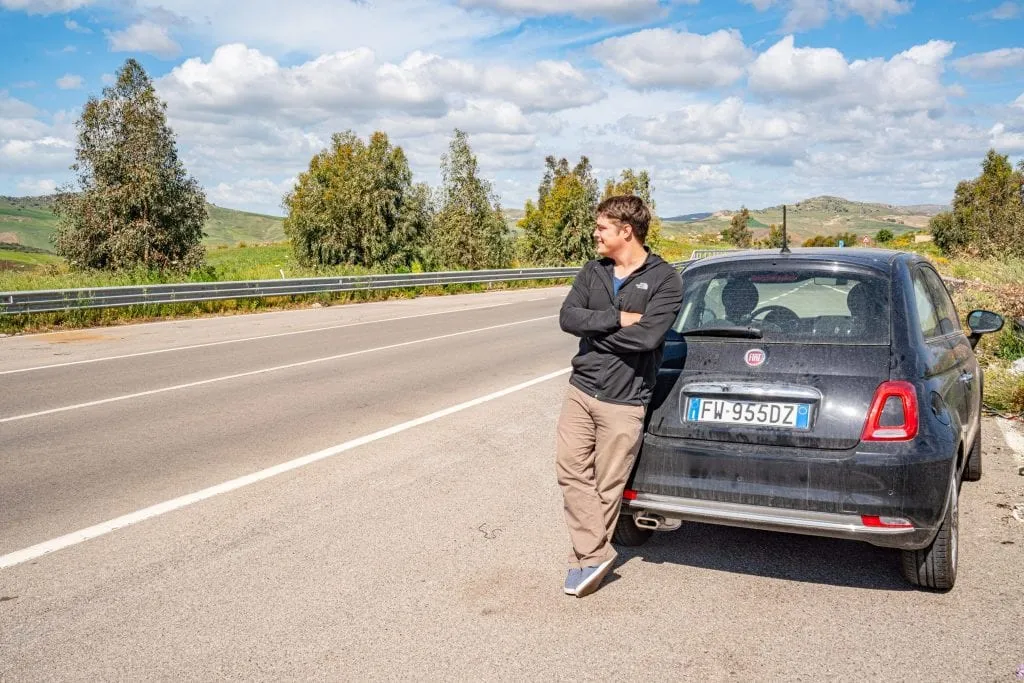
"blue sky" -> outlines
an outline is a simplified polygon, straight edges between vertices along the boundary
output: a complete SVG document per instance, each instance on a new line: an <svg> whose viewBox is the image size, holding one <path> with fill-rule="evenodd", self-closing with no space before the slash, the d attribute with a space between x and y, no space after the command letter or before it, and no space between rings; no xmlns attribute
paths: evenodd
<svg viewBox="0 0 1024 683"><path fill-rule="evenodd" d="M536 192L545 156L589 156L601 180L627 167L650 169L661 215L790 202L821 193L889 203L946 203L959 179L973 176L989 146L1018 160L1024 153L1024 0L360 0L249 0L0 0L0 195L45 193L70 179L77 116L86 97L98 94L127 57L139 58L156 83L187 166L217 205L281 214L281 196L334 131L385 131L406 150L418 180L437 183L439 160L455 127L463 127L505 206L518 208Z"/></svg>

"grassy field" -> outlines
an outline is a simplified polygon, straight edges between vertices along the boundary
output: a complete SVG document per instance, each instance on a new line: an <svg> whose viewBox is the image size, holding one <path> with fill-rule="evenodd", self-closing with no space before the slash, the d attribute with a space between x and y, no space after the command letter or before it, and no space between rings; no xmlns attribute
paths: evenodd
<svg viewBox="0 0 1024 683"><path fill-rule="evenodd" d="M0 271L9 270L25 270L47 265L55 265L63 263L63 259L56 255L39 251L23 251L4 248L6 246L0 243Z"/></svg>
<svg viewBox="0 0 1024 683"><path fill-rule="evenodd" d="M41 249L53 249L49 239L56 227L56 218L48 208L16 205L7 198L0 198L0 243L16 243Z"/></svg>
<svg viewBox="0 0 1024 683"><path fill-rule="evenodd" d="M355 274L369 272L364 269L347 267L317 269L300 267L295 261L288 242L270 244L207 248L207 267L189 274L169 273L162 275L143 270L111 273L99 271L70 271L60 257L46 253L26 253L8 250L0 246L0 264L9 259L31 267L24 269L0 269L0 291L19 291L35 289L54 289L195 281L219 281L288 278L332 274Z"/></svg>
<svg viewBox="0 0 1024 683"><path fill-rule="evenodd" d="M280 242L286 239L283 228L283 219L276 217L208 205L209 217L204 229L207 234L204 243L211 246L232 245L243 243L257 243Z"/></svg>
<svg viewBox="0 0 1024 683"><path fill-rule="evenodd" d="M50 237L56 231L57 220L52 211L54 196L41 196L37 197L0 197L0 243L14 243L47 250L53 249ZM203 242L209 246L233 245L240 243L258 243L284 241L283 218L223 208L208 203L209 216L204 229L206 235Z"/></svg>

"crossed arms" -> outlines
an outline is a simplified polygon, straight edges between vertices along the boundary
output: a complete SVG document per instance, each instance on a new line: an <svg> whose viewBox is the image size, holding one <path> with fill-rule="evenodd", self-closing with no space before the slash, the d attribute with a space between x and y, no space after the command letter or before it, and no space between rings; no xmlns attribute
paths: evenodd
<svg viewBox="0 0 1024 683"><path fill-rule="evenodd" d="M588 283L578 276L563 304L560 313L560 324L563 331L587 339L591 346L601 351L613 353L639 353L652 351L660 347L667 332L676 318L681 307L682 289L680 277L676 276L662 281L651 295L644 314L620 311L613 306L603 310L591 310L586 307L588 296Z"/></svg>

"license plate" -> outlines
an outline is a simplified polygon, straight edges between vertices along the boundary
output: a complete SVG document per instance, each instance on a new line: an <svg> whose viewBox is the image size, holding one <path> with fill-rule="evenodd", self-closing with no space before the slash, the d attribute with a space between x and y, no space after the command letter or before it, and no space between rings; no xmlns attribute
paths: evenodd
<svg viewBox="0 0 1024 683"><path fill-rule="evenodd" d="M694 397L690 397L687 408L687 422L707 422L762 426L785 427L801 430L809 429L810 418L810 404L802 404L753 401L739 401Z"/></svg>

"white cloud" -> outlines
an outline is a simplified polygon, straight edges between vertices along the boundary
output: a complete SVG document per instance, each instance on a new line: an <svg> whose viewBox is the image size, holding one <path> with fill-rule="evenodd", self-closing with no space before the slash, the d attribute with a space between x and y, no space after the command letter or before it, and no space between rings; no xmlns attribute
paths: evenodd
<svg viewBox="0 0 1024 683"><path fill-rule="evenodd" d="M818 96L834 92L839 85L849 78L850 68L841 52L832 48L798 48L794 46L794 37L790 34L758 56L751 66L749 84L753 90L766 94L776 94L792 96Z"/></svg>
<svg viewBox="0 0 1024 683"><path fill-rule="evenodd" d="M484 93L509 99L530 110L554 111L596 102L603 98L603 93L589 78L568 62L547 60L539 62L528 68L516 68L500 65L488 67L476 71L465 86L469 91L478 88Z"/></svg>
<svg viewBox="0 0 1024 683"><path fill-rule="evenodd" d="M1002 153L1017 154L1024 153L1024 128L1018 130L1010 129L1003 123L1001 122L994 125L990 131L991 146Z"/></svg>
<svg viewBox="0 0 1024 683"><path fill-rule="evenodd" d="M168 58L175 56L180 52L180 46L169 36L167 28L144 19L120 31L105 31L111 52L141 52L153 54L159 57Z"/></svg>
<svg viewBox="0 0 1024 683"><path fill-rule="evenodd" d="M274 111L288 115L318 119L340 107L375 114L382 108L442 115L448 108L447 98L460 94L484 94L505 99L527 110L551 110L592 103L603 95L584 75L566 62L542 62L525 69L479 66L417 51L398 64L379 61L372 51L364 48L328 54L292 67L282 67L274 58L240 44L218 47L208 63L199 58L189 59L158 81L158 88L171 104L182 110L213 112Z"/></svg>
<svg viewBox="0 0 1024 683"><path fill-rule="evenodd" d="M764 11L774 6L780 5L786 7L786 14L782 29L784 33L805 31L823 26L834 16L845 18L851 15L857 15L870 25L876 25L888 16L893 16L908 13L912 8L911 0L742 0L759 11Z"/></svg>
<svg viewBox="0 0 1024 683"><path fill-rule="evenodd" d="M10 97L6 90L0 90L0 118L31 118L37 115L37 110L31 105L15 98Z"/></svg>
<svg viewBox="0 0 1024 683"><path fill-rule="evenodd" d="M189 36L205 40L214 45L243 42L273 56L324 54L361 47L369 48L382 59L397 60L414 51L428 49L439 50L464 45L465 41L493 35L518 25L519 19L462 7L449 0L365 0L338 2L334 0L248 0L242 9L237 0L133 0L140 13L156 12L177 18L179 22L188 24Z"/></svg>
<svg viewBox="0 0 1024 683"><path fill-rule="evenodd" d="M507 102L482 99L469 100L461 107L453 109L441 117L426 117L404 116L384 118L381 122L382 128L392 134L405 138L435 134L450 134L456 127L470 134L491 133L523 136L533 140L532 134L538 130L538 125L528 117L515 105Z"/></svg>
<svg viewBox="0 0 1024 683"><path fill-rule="evenodd" d="M11 97L4 91L0 91L0 179L8 178L12 189L17 181L42 173L66 172L73 158L75 130L68 114L60 113L51 117L29 104Z"/></svg>
<svg viewBox="0 0 1024 683"><path fill-rule="evenodd" d="M663 11L665 3L655 0L562 0L558 3L547 0L458 0L462 6L472 8L481 7L523 16L565 15L571 14L584 19L599 17L620 21L630 21L650 18L659 14ZM685 4L696 4L700 0L688 0Z"/></svg>
<svg viewBox="0 0 1024 683"><path fill-rule="evenodd" d="M672 169L666 171L658 172L655 177L657 182L656 189L662 189L679 193L693 193L702 192L714 188L722 188L731 186L735 181L730 174L718 167L707 164L697 166Z"/></svg>
<svg viewBox="0 0 1024 683"><path fill-rule="evenodd" d="M972 18L977 19L990 19L999 21L1016 19L1024 13L1020 4L1009 0L988 11L974 15Z"/></svg>
<svg viewBox="0 0 1024 683"><path fill-rule="evenodd" d="M57 188L57 182L49 178L37 178L31 179L27 178L18 182L17 187L20 193L33 196L53 194Z"/></svg>
<svg viewBox="0 0 1024 683"><path fill-rule="evenodd" d="M1018 96L1011 106L1019 108L1024 109L1024 92L1019 96Z"/></svg>
<svg viewBox="0 0 1024 683"><path fill-rule="evenodd" d="M334 53L288 67L260 51L241 45L226 45L216 50L209 60L189 59L155 82L159 93L168 103L169 122L180 140L184 161L199 179L230 183L241 167L252 177L277 177L302 171L312 155L324 149L332 133L350 128L362 136L381 129L404 148L420 179L435 181L438 162L455 127L468 131L481 164L498 171L537 166L543 159L540 140L556 136L562 122L551 109L593 105L604 93L567 62L543 62L519 67L478 64L417 52L396 63L379 60L368 48Z"/></svg>
<svg viewBox="0 0 1024 683"><path fill-rule="evenodd" d="M595 46L592 51L602 62L624 77L627 82L635 87L674 86L696 89L719 87L733 83L743 75L743 69L753 56L737 30L722 30L706 35L696 34L668 29L648 29L621 37L611 38Z"/></svg>
<svg viewBox="0 0 1024 683"><path fill-rule="evenodd" d="M81 76L72 74L67 74L56 80L56 86L62 90L78 89L82 87L83 83L83 79Z"/></svg>
<svg viewBox="0 0 1024 683"><path fill-rule="evenodd" d="M16 11L24 11L30 14L47 14L67 12L91 4L92 0L0 0L0 8Z"/></svg>
<svg viewBox="0 0 1024 683"><path fill-rule="evenodd" d="M680 109L645 117L626 117L620 123L621 129L646 144L648 153L654 157L662 158L671 157L699 163L716 164L728 161L743 160L772 164L788 164L802 152L797 139L806 134L806 124L800 114L793 112L774 112L749 105L737 97L730 97L716 103L698 103L685 106Z"/></svg>
<svg viewBox="0 0 1024 683"><path fill-rule="evenodd" d="M796 48L792 36L787 36L758 57L750 68L750 86L752 90L766 96L780 96L852 106L857 105L885 111L908 112L943 107L950 91L941 82L945 61L955 44L944 41L933 41L913 47L887 60L880 58L847 62L843 54L832 48Z"/></svg>
<svg viewBox="0 0 1024 683"><path fill-rule="evenodd" d="M83 26L76 21L71 19L67 19L64 23L65 27L69 30L75 32L85 34L89 34L93 32L90 28Z"/></svg>
<svg viewBox="0 0 1024 683"><path fill-rule="evenodd" d="M105 85L109 86L115 84L117 79L115 75L107 73L101 75L101 82Z"/></svg>
<svg viewBox="0 0 1024 683"><path fill-rule="evenodd" d="M206 189L207 200L214 204L225 206L259 206L266 212L279 215L283 213L281 206L281 200L284 194L292 189L296 181L295 176L279 181L275 181L269 178L243 178L228 182L221 182Z"/></svg>
<svg viewBox="0 0 1024 683"><path fill-rule="evenodd" d="M69 140L50 136L46 136L35 140L0 140L0 166L5 166L9 169L15 169L22 172L40 170L54 170L67 167L73 155L74 146Z"/></svg>
<svg viewBox="0 0 1024 683"><path fill-rule="evenodd" d="M798 32L820 27L826 23L830 17L830 10L826 0L790 0L790 6L782 28L782 32Z"/></svg>
<svg viewBox="0 0 1024 683"><path fill-rule="evenodd" d="M1004 70L1024 67L1024 47L1016 47L1012 48L1003 48L981 53L976 53L954 60L953 65L960 72L975 76L986 76Z"/></svg>
<svg viewBox="0 0 1024 683"><path fill-rule="evenodd" d="M894 16L908 13L912 8L912 3L908 0L834 0L836 11L842 14L854 14L860 16L869 24L873 25L878 23L888 16Z"/></svg>

